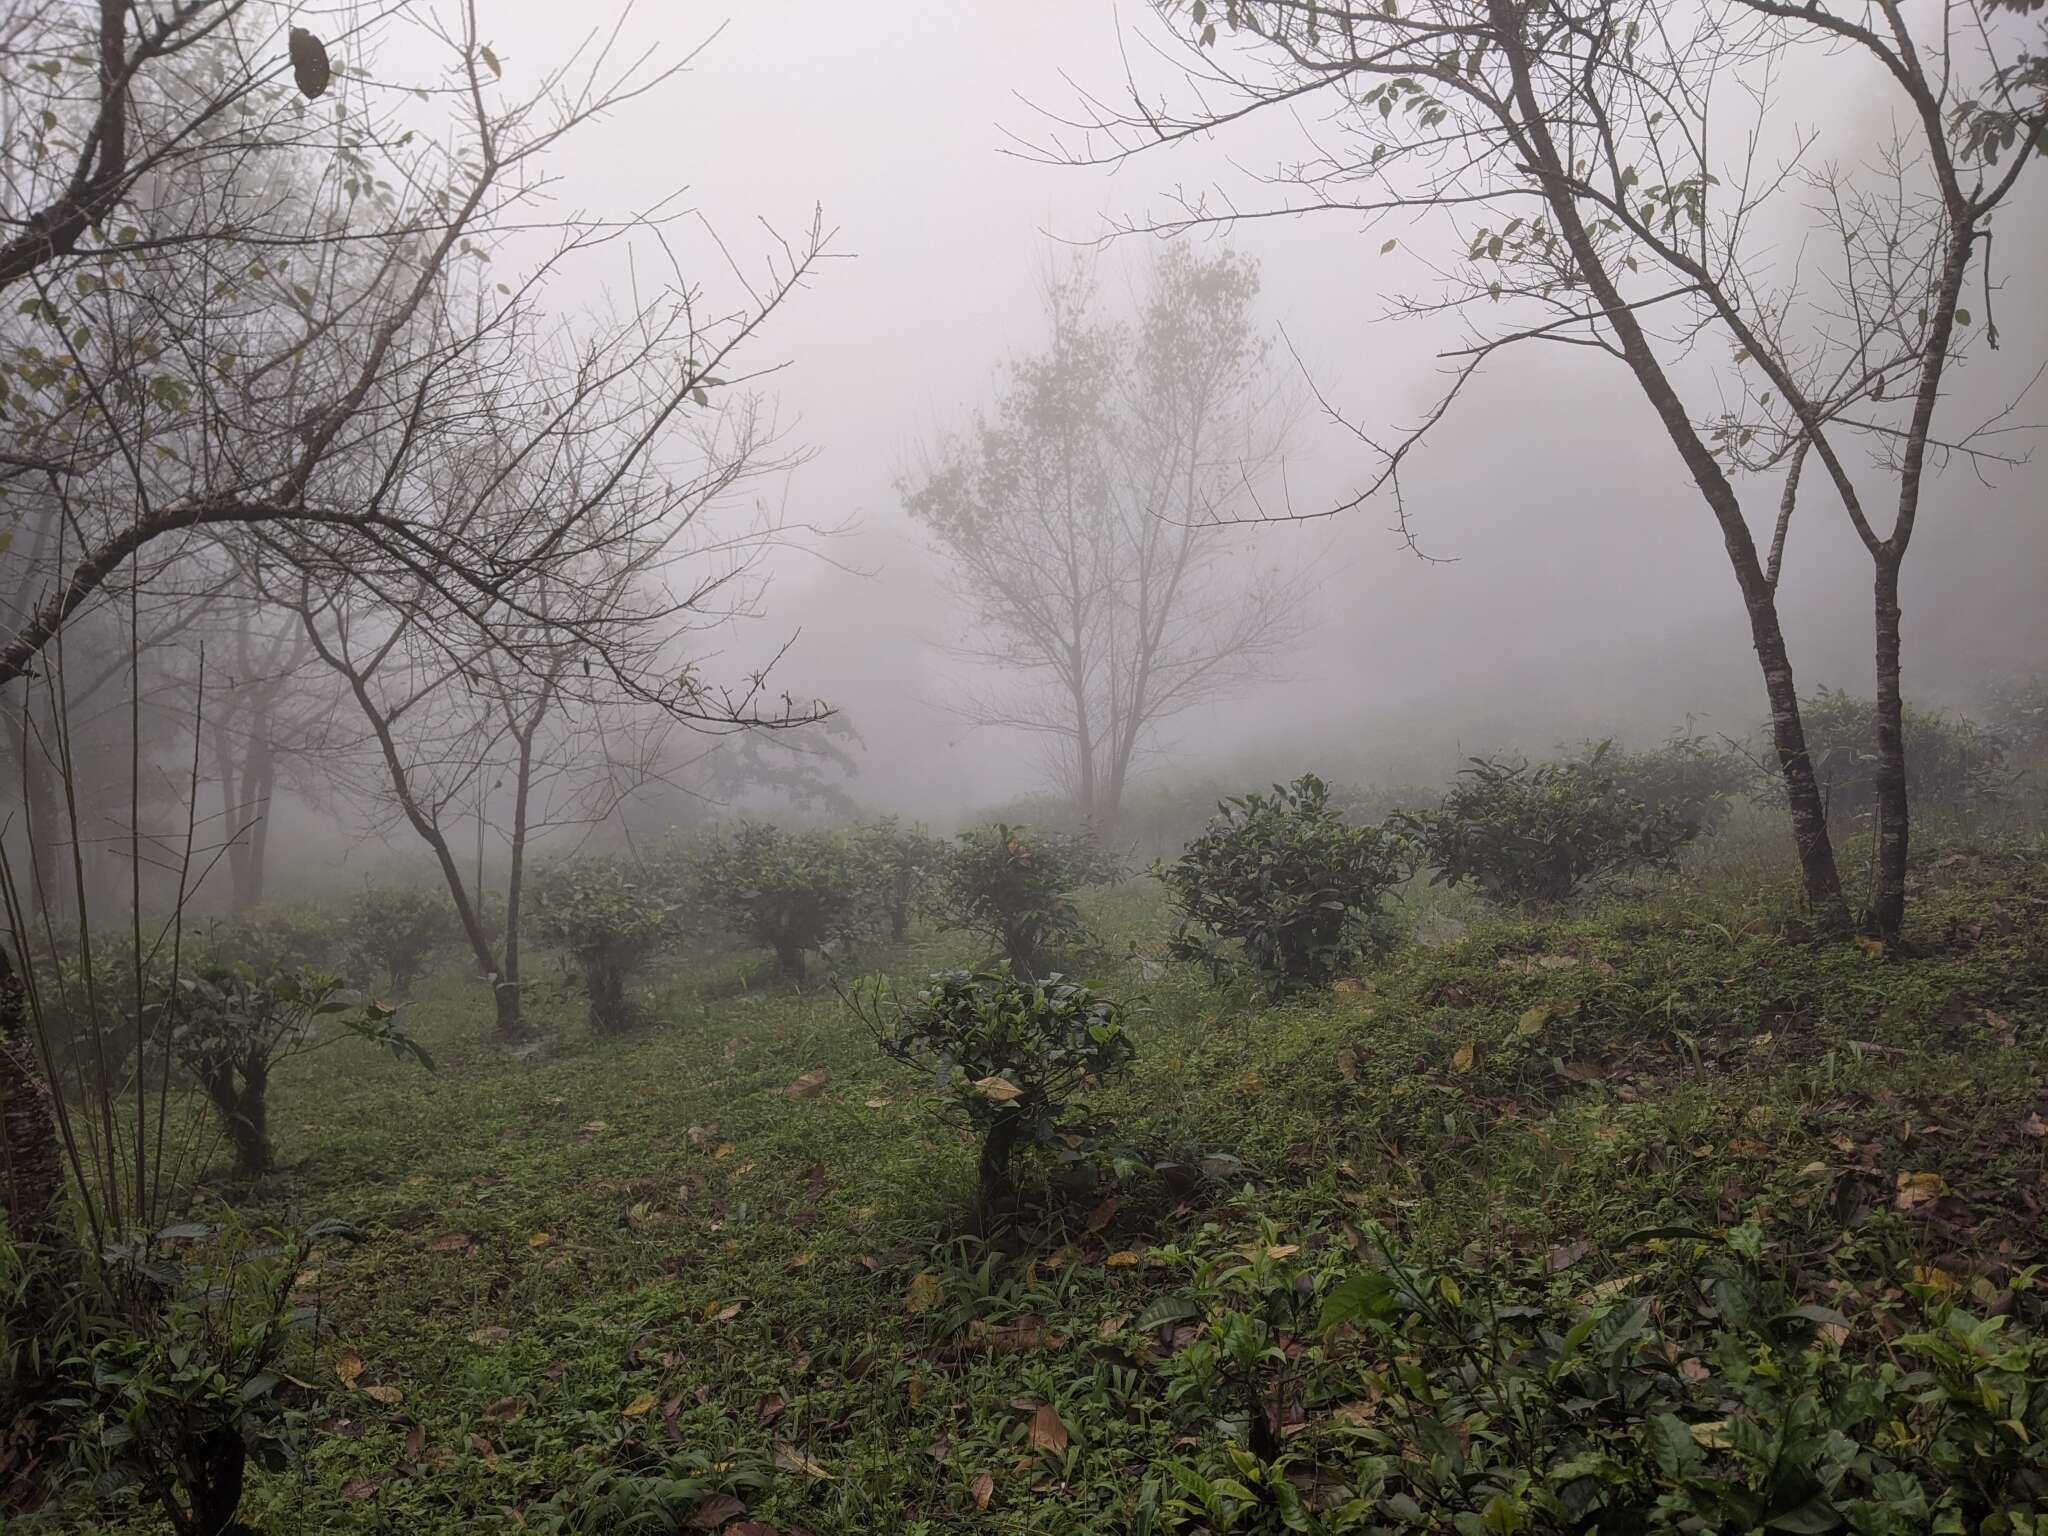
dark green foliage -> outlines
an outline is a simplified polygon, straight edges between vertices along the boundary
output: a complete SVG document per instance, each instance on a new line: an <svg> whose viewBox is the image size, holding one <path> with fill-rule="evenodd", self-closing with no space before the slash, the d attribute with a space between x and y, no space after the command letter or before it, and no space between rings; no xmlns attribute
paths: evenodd
<svg viewBox="0 0 2048 1536"><path fill-rule="evenodd" d="M174 993L161 1007L156 1024L175 1059L195 1079L213 1107L236 1154L239 1171L251 1177L269 1172L274 1158L268 1127L267 1096L271 1073L280 1061L352 1037L366 1038L431 1067L428 1056L393 1024L391 1010L353 998L337 979L309 970L285 971L262 976L249 964L204 966L181 978Z"/></svg>
<svg viewBox="0 0 2048 1536"><path fill-rule="evenodd" d="M703 855L697 885L702 900L725 911L727 923L743 938L773 950L780 975L800 983L805 977L805 956L849 935L859 915L860 882L850 847L843 835L819 830L787 831L765 823L745 823L710 846Z"/></svg>
<svg viewBox="0 0 2048 1536"><path fill-rule="evenodd" d="M1041 973L1054 947L1083 941L1088 933L1070 897L1073 890L1116 879L1116 866L1086 834L1046 832L998 823L961 832L946 865L941 907L947 926L983 935L1021 978Z"/></svg>
<svg viewBox="0 0 2048 1536"><path fill-rule="evenodd" d="M1474 758L1435 811L1396 815L1392 825L1417 839L1438 883L1471 883L1495 901L1560 905L1591 883L1636 870L1669 868L1699 828L1669 809L1652 809L1615 787L1604 774L1604 748L1582 760L1532 765L1516 759Z"/></svg>
<svg viewBox="0 0 2048 1536"><path fill-rule="evenodd" d="M1018 1145L1049 1145L1062 1126L1070 1126L1083 1111L1074 1096L1087 1085L1128 1068L1133 1052L1124 1006L1101 994L1053 975L1036 983L999 968L936 974L906 1001L879 979L864 980L848 997L849 1006L871 1029L882 1052L935 1081L942 1103L980 1134L979 1192L985 1215L1011 1194L1010 1161Z"/></svg>
<svg viewBox="0 0 2048 1536"><path fill-rule="evenodd" d="M445 892L414 886L382 886L365 889L351 904L347 921L347 938L355 975L366 985L379 970L387 975L394 993L405 994L435 950L461 939L461 931L456 913Z"/></svg>
<svg viewBox="0 0 2048 1536"><path fill-rule="evenodd" d="M1319 1251L1268 1239L1200 1263L1168 1320L1193 1320L1192 1337L1167 1363L1169 1400L1245 1425L1243 1448L1227 1439L1163 1467L1153 1493L1167 1530L1277 1533L1755 1531L1801 1533L2033 1532L2048 1503L2048 1400L2034 1389L2048 1363L2031 1276L2002 1300L2003 1317L1957 1307L1953 1286L1923 1267L1835 1306L1801 1303L1763 1229L1747 1224L1723 1230L1666 1229L1630 1246L1669 1272L1674 1299L1637 1296L1634 1276L1592 1293L1560 1288L1542 1264L1411 1263L1376 1226L1361 1237L1370 1265L1348 1265L1336 1244ZM1287 1442L1285 1429L1331 1401L1354 1405L1346 1435ZM1327 1490L1312 1524L1302 1489Z"/></svg>
<svg viewBox="0 0 2048 1536"><path fill-rule="evenodd" d="M1652 812L1666 812L1708 834L1719 827L1733 805L1755 791L1759 777L1756 765L1732 746L1687 729L1673 732L1661 746L1639 751L1617 750L1610 742L1586 743L1577 757L1621 793L1635 799Z"/></svg>
<svg viewBox="0 0 2048 1536"><path fill-rule="evenodd" d="M1326 985L1366 955L1384 950L1394 935L1381 907L1385 895L1412 872L1412 852L1406 840L1382 826L1349 826L1329 807L1327 786L1311 773L1266 795L1252 793L1220 802L1217 816L1176 863L1159 870L1182 920L1169 948L1176 958L1203 961L1222 975L1238 963L1220 945L1233 940L1242 948L1243 962L1262 976L1271 990Z"/></svg>
<svg viewBox="0 0 2048 1536"><path fill-rule="evenodd" d="M257 905L237 915L187 926L184 947L207 961L221 964L246 963L262 974L306 969L352 979L352 925L327 909L305 903Z"/></svg>
<svg viewBox="0 0 2048 1536"><path fill-rule="evenodd" d="M905 827L892 815L854 829L853 852L862 889L865 925L893 942L900 942L907 936L912 915L924 904L946 861L948 845L916 826Z"/></svg>
<svg viewBox="0 0 2048 1536"><path fill-rule="evenodd" d="M2004 743L1966 718L1934 713L1907 703L1903 711L1908 802L1916 812L1964 813L1996 799L2008 783ZM1824 689L1800 703L1809 751L1831 818L1847 820L1869 817L1876 807L1875 701L1840 691Z"/></svg>
<svg viewBox="0 0 2048 1536"><path fill-rule="evenodd" d="M568 952L583 976L592 1033L611 1036L629 1029L635 1021L635 1009L627 994L627 985L643 964L675 936L675 907L651 872L613 858L595 857L543 866L531 888L539 931Z"/></svg>
<svg viewBox="0 0 2048 1536"><path fill-rule="evenodd" d="M162 1511L180 1536L215 1536L247 1529L233 1523L249 1463L279 1474L295 1466L304 1417L281 1363L289 1335L310 1323L312 1315L292 1301L293 1286L318 1237L337 1233L220 1232L193 1223L154 1234L121 1238L105 1245L82 1324L74 1387L63 1401L64 1446L103 1502L127 1495Z"/></svg>

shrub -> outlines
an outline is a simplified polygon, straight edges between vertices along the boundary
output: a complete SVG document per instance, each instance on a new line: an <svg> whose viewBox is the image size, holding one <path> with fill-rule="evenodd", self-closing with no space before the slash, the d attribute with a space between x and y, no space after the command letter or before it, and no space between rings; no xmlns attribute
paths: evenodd
<svg viewBox="0 0 2048 1536"><path fill-rule="evenodd" d="M1961 813L1997 798L2006 783L2004 743L1969 720L1923 710L1909 703L1902 710L1908 799L1916 810ZM1831 818L1856 819L1872 815L1876 804L1875 702L1840 691L1824 689L1800 703L1808 748Z"/></svg>
<svg viewBox="0 0 2048 1536"><path fill-rule="evenodd" d="M1533 765L1514 759L1474 758L1435 811L1398 815L1392 825L1416 838L1438 884L1471 883L1494 900L1510 903L1562 904L1588 884L1634 870L1669 868L1699 828L1668 809L1654 810L1614 787L1604 774L1602 750L1583 760Z"/></svg>
<svg viewBox="0 0 2048 1536"><path fill-rule="evenodd" d="M918 827L903 827L893 815L857 828L853 835L853 848L869 926L896 943L906 938L912 913L924 900L945 861L947 846Z"/></svg>
<svg viewBox="0 0 2048 1536"><path fill-rule="evenodd" d="M746 823L711 847L704 858L698 884L705 900L723 906L731 925L742 937L773 950L780 975L800 983L805 977L805 955L845 937L856 922L860 890L848 843L841 835L822 831L785 831L769 824Z"/></svg>
<svg viewBox="0 0 2048 1536"><path fill-rule="evenodd" d="M2048 750L2048 670L2008 675L1991 683L1987 691L1988 723L1996 738L2015 752L2037 756Z"/></svg>
<svg viewBox="0 0 2048 1536"><path fill-rule="evenodd" d="M946 864L942 905L947 926L984 935L1020 978L1039 975L1053 946L1085 940L1088 933L1070 897L1074 889L1115 879L1115 865L1083 834L1041 832L998 823L961 832Z"/></svg>
<svg viewBox="0 0 2048 1536"><path fill-rule="evenodd" d="M186 934L189 948L208 961L221 964L246 963L263 974L308 969L353 980L350 924L335 912L306 904L260 905L230 917L213 920Z"/></svg>
<svg viewBox="0 0 2048 1536"><path fill-rule="evenodd" d="M587 998L589 1022L594 1034L615 1035L632 1027L635 1012L625 990L632 977L675 932L674 907L647 872L614 859L598 857L549 865L540 871L532 892L541 933L566 949L582 973Z"/></svg>
<svg viewBox="0 0 2048 1536"><path fill-rule="evenodd" d="M194 1077L212 1105L235 1152L240 1172L253 1176L269 1172L274 1157L267 1124L267 1087L278 1063L353 1037L367 1039L432 1068L428 1054L394 1026L392 1010L373 1003L358 1004L336 979L310 970L279 972L262 979L248 963L206 966L181 978L157 1021L176 1060Z"/></svg>
<svg viewBox="0 0 2048 1536"><path fill-rule="evenodd" d="M1636 800L1652 812L1667 812L1705 833L1718 828L1735 802L1754 790L1759 777L1756 765L1728 744L1715 742L1689 729L1674 731L1661 746L1639 751L1616 750L1610 742L1585 743L1577 758L1622 793Z"/></svg>
<svg viewBox="0 0 2048 1536"><path fill-rule="evenodd" d="M1290 987L1326 985L1366 953L1383 949L1393 936L1380 906L1386 893L1412 871L1407 841L1382 826L1349 826L1329 807L1327 787L1312 773L1266 796L1254 793L1220 802L1216 817L1175 863L1158 871L1183 919L1169 949L1178 958L1206 961L1220 974L1233 965L1218 941L1237 941L1247 964L1276 992Z"/></svg>
<svg viewBox="0 0 2048 1536"><path fill-rule="evenodd" d="M414 886L387 886L366 888L352 903L347 920L348 944L358 979L365 983L379 969L387 975L394 993L407 993L431 954L460 937L456 913L445 893Z"/></svg>
<svg viewBox="0 0 2048 1536"><path fill-rule="evenodd" d="M126 1235L108 1242L96 1265L80 1354L68 1363L78 1377L61 1405L70 1455L102 1501L124 1494L161 1509L180 1536L214 1536L248 1529L234 1522L249 1461L278 1474L293 1465L305 1414L289 1405L293 1386L280 1365L290 1335L311 1323L313 1314L293 1302L293 1286L318 1241L352 1233L340 1223L321 1223L299 1235L185 1224L145 1236Z"/></svg>
<svg viewBox="0 0 2048 1536"><path fill-rule="evenodd" d="M1002 966L988 970L939 973L907 1001L877 978L862 982L848 996L849 1007L870 1027L883 1053L936 1081L943 1105L981 1135L977 1185L981 1211L986 1217L1012 1194L1011 1158L1019 1144L1044 1146L1085 1112L1073 1096L1085 1086L1128 1067L1133 1053L1124 1007L1106 996L1054 976L1033 983Z"/></svg>

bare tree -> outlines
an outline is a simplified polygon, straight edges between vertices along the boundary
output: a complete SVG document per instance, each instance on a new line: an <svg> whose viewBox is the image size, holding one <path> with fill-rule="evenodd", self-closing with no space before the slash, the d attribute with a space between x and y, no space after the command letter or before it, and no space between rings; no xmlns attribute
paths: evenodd
<svg viewBox="0 0 2048 1536"><path fill-rule="evenodd" d="M977 723L1035 733L1049 743L1048 764L1077 808L1111 834L1132 771L1166 720L1249 682L1301 632L1301 584L1240 574L1244 540L1227 526L1258 506L1262 484L1279 464L1296 412L1271 379L1256 324L1257 266L1228 249L1205 258L1174 245L1152 262L1134 323L1113 325L1098 318L1092 274L1077 266L1047 285L1048 349L1012 363L993 418L978 420L968 437L947 442L901 487L909 509L953 567L954 586L977 626L968 656L1023 677L1021 685L967 706Z"/></svg>
<svg viewBox="0 0 2048 1536"><path fill-rule="evenodd" d="M1777 590L1802 465L1818 461L1873 563L1881 773L1878 875L1868 920L1879 935L1895 937L1903 913L1907 826L1900 694L1899 577L1930 469L1950 460L1995 464L2007 414L1940 427L1936 416L1973 319L1962 298L1969 267L2048 125L2048 75L1991 8L1972 0L1917 28L1898 5L1729 0L1681 9L1647 0L1435 0L1373 8L1277 0L1208 5L1159 0L1192 92L1185 108L1092 100L1054 132L1051 159L1099 164L1274 112L1328 109L1306 157L1261 179L1271 199L1258 208L1192 195L1151 228L1174 229L1328 211L1350 220L1433 216L1457 242L1462 259L1438 263L1441 293L1396 303L1397 314L1457 316L1468 335L1445 353L1449 383L1418 424L1387 437L1353 429L1380 464L1351 505L1384 491L1400 504L1402 464L1489 360L1525 342L1604 351L1628 369L1692 477L1722 536L1761 666L1808 899L1825 923L1848 921L1779 617ZM1903 127L1861 166L1823 159L1815 131L1777 122L1784 81L1851 71L1837 100L1865 87L1869 64L1894 94ZM1784 472L1758 520L1773 532L1765 554L1734 477L1768 468ZM1785 241L1785 225L1803 216L1816 239ZM1729 359L1712 382L1699 358ZM1984 332L1995 343L1986 270ZM1893 503L1888 530L1872 509Z"/></svg>

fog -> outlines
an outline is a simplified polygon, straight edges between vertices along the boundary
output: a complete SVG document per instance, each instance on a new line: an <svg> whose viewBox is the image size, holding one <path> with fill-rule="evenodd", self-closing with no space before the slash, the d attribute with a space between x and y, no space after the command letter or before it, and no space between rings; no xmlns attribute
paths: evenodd
<svg viewBox="0 0 2048 1536"><path fill-rule="evenodd" d="M666 7L633 23L670 50L716 33L685 81L620 113L581 142L562 170L578 207L640 208L686 181L689 201L735 245L757 239L756 218L790 229L820 203L845 252L776 321L768 345L789 364L771 383L792 433L816 452L787 485L792 517L845 532L777 559L762 619L729 637L725 659L742 665L793 634L778 685L826 699L861 732L859 797L878 805L940 816L1037 786L1036 762L1013 736L968 728L948 712L964 681L948 643L959 637L925 541L902 513L894 482L918 443L988 397L996 363L1040 340L1039 278L1065 242L1092 243L1112 224L1161 213L1176 186L1247 185L1243 172L1298 154L1300 128L1277 120L1102 171L1038 164L1019 150L1044 144L1081 89L1114 94L1127 59L1144 74L1158 23L1145 8L1089 3L970 8L928 0L883 9ZM1262 557L1311 560L1317 573L1312 639L1265 685L1173 724L1154 771L1247 755L1272 768L1324 754L1400 756L1403 737L1539 747L1592 732L1658 733L1694 714L1716 729L1745 734L1763 711L1754 658L1717 532L1634 384L1616 362L1553 348L1504 355L1416 459L1406 490L1427 563L1406 552L1377 501L1336 517L1257 530ZM1978 479L1960 465L1944 474L1907 567L1908 694L1966 709L1990 669L2036 663L2048 649L2048 476L2038 463ZM1405 250L1380 258L1379 243L1412 227L1323 212L1301 220L1240 223L1226 237L1262 263L1264 319L1293 340L1317 389L1354 419L1378 427L1412 419L1430 401L1446 327L1382 320L1389 291L1427 288L1428 272ZM1871 688L1868 564L1845 519L1816 493L1792 531L1782 604L1801 683ZM2038 191L2000 223L1999 353L1978 353L1959 411L2021 383L2048 341L2027 250L2040 248L2044 206ZM1294 511L1313 514L1348 497L1369 468L1343 430L1311 419L1287 473ZM582 22L575 12L533 2L499 8L508 67L564 45ZM1100 251L1111 287L1143 257L1143 235ZM1859 128L1856 102L1812 102L1809 115ZM1766 533L1776 480L1745 484Z"/></svg>
<svg viewBox="0 0 2048 1536"><path fill-rule="evenodd" d="M1251 208L1270 201L1256 173L1298 159L1323 124L1273 113L1107 168L1047 164L1045 152L1084 96L1170 88L1178 68L1149 7L1090 2L1001 8L909 0L887 8L643 6L626 18L619 46L693 57L687 73L578 132L549 163L551 214L614 217L661 206L678 268L722 300L820 209L834 256L770 319L749 360L793 464L719 512L737 525L767 514L787 529L760 565L752 614L696 635L691 659L712 678L733 679L775 658L771 688L825 703L857 736L848 791L860 804L949 825L983 807L1049 787L1041 756L1018 732L974 723L960 707L983 680L959 648L970 635L927 537L906 515L898 483L923 451L991 403L1002 363L1043 343L1047 274L1087 258L1111 308L1135 290L1155 239L1108 232L1170 213L1177 195L1219 187ZM1244 531L1236 559L1293 574L1306 634L1258 678L1165 723L1140 763L1140 776L1289 775L1306 768L1408 781L1442 778L1462 753L1614 735L1651 740L1685 721L1747 740L1765 712L1753 651L1716 527L1628 372L1612 359L1570 348L1516 348L1491 361L1403 470L1406 509L1420 554L1405 545L1385 495L1335 515L1375 470L1356 439L1311 402L1281 472L1275 521ZM1405 220L1322 212L1183 235L1209 249L1224 240L1260 263L1258 316L1280 374L1374 433L1416 422L1436 398L1456 323L1386 318L1396 294L1432 292L1431 268L1459 245L1427 212ZM1906 692L1921 703L1968 711L1991 673L2033 667L2048 656L2048 472L2035 462L1977 472L1958 462L1940 472L1905 573ZM1801 686L1871 691L1870 565L1839 507L1816 480L1792 529L1780 604ZM2048 207L2037 179L2001 217L1993 270L2001 345L1958 372L1957 416L1994 411L2048 354L2048 313L2034 280ZM298 802L285 785L268 812L295 887L353 874L390 851L417 860L411 839ZM486 20L510 83L585 39L585 9L506 0ZM628 296L660 266L659 245L644 238L596 251L549 300L565 314ZM1799 109L1848 154L1883 128L1882 107L1798 92ZM1757 537L1768 538L1776 473L1740 481ZM498 258L510 268L531 254L514 241ZM2037 391L2014 421L2048 411Z"/></svg>

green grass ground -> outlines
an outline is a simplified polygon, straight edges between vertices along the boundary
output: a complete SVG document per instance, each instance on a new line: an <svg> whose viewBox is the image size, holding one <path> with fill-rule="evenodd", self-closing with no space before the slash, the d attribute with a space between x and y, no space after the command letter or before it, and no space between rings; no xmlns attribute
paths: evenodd
<svg viewBox="0 0 2048 1536"><path fill-rule="evenodd" d="M303 1471L253 1481L242 1517L268 1533L671 1530L1081 1533L1165 1529L1157 1483L1168 1461L1220 1466L1249 1433L1236 1401L1185 1388L1177 1301L1234 1250L1259 1267L1347 1263L1374 1222L1418 1260L1534 1276L1562 1299L1663 1291L1656 1248L1624 1240L1646 1227L1757 1225L1811 1301L1849 1310L1854 1288L1903 1271L1987 1303L2042 1259L2048 1011L2048 856L2021 841L1999 851L1936 852L1919 869L1909 956L1803 940L1775 885L1758 897L1711 873L1565 921L1482 920L1443 948L1408 950L1332 994L1281 1006L1156 963L1167 918L1149 881L1096 895L1103 946L1082 968L1143 1001L1137 1070L1094 1100L1130 1142L1175 1165L1087 1188L1034 1185L1032 1215L992 1244L972 1235L973 1147L862 1034L832 993L747 984L741 960L667 961L652 979L651 1024L624 1042L588 1039L567 980L535 986L550 1043L544 1058L516 1063L488 1046L484 992L453 968L429 978L404 1013L438 1072L341 1049L297 1063L274 1090L273 1127L287 1171L254 1195L275 1217L346 1217L364 1239L327 1245L299 1281L322 1321L289 1361L310 1415ZM1357 1453L1358 1396L1388 1378L1335 1361L1280 1415L1308 1502ZM967 958L956 943L934 937L864 959L904 978ZM792 1095L797 1078L823 1072L822 1091Z"/></svg>

